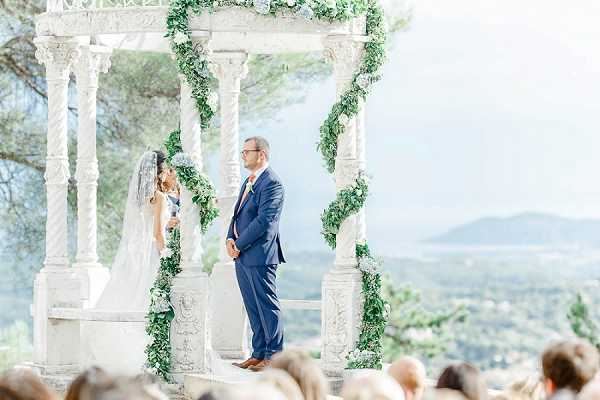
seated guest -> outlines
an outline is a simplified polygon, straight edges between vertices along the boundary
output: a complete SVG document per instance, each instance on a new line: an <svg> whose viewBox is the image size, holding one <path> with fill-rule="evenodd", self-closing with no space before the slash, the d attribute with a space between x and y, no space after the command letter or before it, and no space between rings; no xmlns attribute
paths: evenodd
<svg viewBox="0 0 600 400"><path fill-rule="evenodd" d="M0 400L23 400L23 398L17 393L11 389L0 384Z"/></svg>
<svg viewBox="0 0 600 400"><path fill-rule="evenodd" d="M82 393L81 400L168 400L167 396L159 390L157 385L144 375L133 377L117 377L111 380L98 384L89 385L90 390L86 393Z"/></svg>
<svg viewBox="0 0 600 400"><path fill-rule="evenodd" d="M271 368L280 369L288 373L296 382L300 389L305 400L323 400L327 398L328 386L325 377L318 364L306 353L300 351L289 350L277 353L272 357Z"/></svg>
<svg viewBox="0 0 600 400"><path fill-rule="evenodd" d="M425 387L426 372L423 363L415 357L405 356L392 363L387 372L393 378L400 384L404 391L406 400L421 400Z"/></svg>
<svg viewBox="0 0 600 400"><path fill-rule="evenodd" d="M13 368L3 373L0 377L0 387L4 388L4 394L8 397L11 393L15 393L19 396L18 399L25 400L57 400L58 398L56 394L42 382L38 376L28 369L24 368Z"/></svg>
<svg viewBox="0 0 600 400"><path fill-rule="evenodd" d="M592 380L598 371L600 359L597 349L587 342L579 339L570 339L552 343L542 354L542 367L544 379L544 386L547 397L551 397L555 392L561 389L566 389L578 394L587 383Z"/></svg>
<svg viewBox="0 0 600 400"><path fill-rule="evenodd" d="M509 393L517 395L521 398L528 400L543 400L544 396L544 388L542 383L538 377L530 376L526 378L515 382L509 385L508 390Z"/></svg>
<svg viewBox="0 0 600 400"><path fill-rule="evenodd" d="M483 400L487 399L487 390L485 382L482 377L477 368L467 363L460 363L458 364L450 365L443 371L438 380L436 387L438 389L449 389L459 391L469 400Z"/></svg>
<svg viewBox="0 0 600 400"><path fill-rule="evenodd" d="M259 382L270 384L279 390L285 396L286 400L303 400L302 392L294 379L283 370L270 368L264 371L259 380Z"/></svg>
<svg viewBox="0 0 600 400"><path fill-rule="evenodd" d="M343 384L341 395L344 400L404 400L404 392L401 386L392 378L388 375L380 371L372 370L367 370L350 379Z"/></svg>

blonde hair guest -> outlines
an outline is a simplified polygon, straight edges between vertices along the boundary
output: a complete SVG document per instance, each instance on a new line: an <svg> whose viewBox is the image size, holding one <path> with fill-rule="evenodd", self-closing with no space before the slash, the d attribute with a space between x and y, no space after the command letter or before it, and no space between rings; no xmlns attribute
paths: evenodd
<svg viewBox="0 0 600 400"><path fill-rule="evenodd" d="M404 400L405 398L403 389L392 377L380 371L372 370L368 370L346 382L342 388L342 398L345 400Z"/></svg>
<svg viewBox="0 0 600 400"><path fill-rule="evenodd" d="M326 399L328 392L328 386L324 375L317 363L307 353L294 350L286 350L276 354L272 358L271 368L283 370L293 378L299 387L305 400L322 400Z"/></svg>

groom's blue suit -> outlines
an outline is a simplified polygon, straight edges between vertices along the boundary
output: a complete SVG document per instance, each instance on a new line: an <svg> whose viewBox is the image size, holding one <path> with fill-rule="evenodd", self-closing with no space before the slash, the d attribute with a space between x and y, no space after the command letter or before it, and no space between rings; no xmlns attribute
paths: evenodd
<svg viewBox="0 0 600 400"><path fill-rule="evenodd" d="M227 237L235 240L236 247L240 250L240 255L235 261L237 279L253 333L252 342L253 351L252 357L258 359L270 359L273 353L281 351L283 346L283 328L280 304L277 296L275 282L277 265L285 262L279 238L279 223L284 201L284 190L279 178L271 168L267 167L254 182L252 191L248 193L241 205L240 204L248 179L243 184L235 206Z"/></svg>

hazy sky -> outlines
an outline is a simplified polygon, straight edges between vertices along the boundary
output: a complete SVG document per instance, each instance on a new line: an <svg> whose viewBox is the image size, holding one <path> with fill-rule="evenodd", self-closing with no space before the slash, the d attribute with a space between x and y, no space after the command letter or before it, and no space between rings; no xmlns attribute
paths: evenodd
<svg viewBox="0 0 600 400"><path fill-rule="evenodd" d="M410 29L395 38L382 81L376 85L367 107L368 170L372 176L372 194L368 202L369 233L373 246L387 249L396 242L418 239L439 233L453 225L488 215L505 215L530 210L551 212L567 216L600 216L600 23L600 4L597 0L553 1L426 0L413 2L414 16ZM321 244L319 214L333 197L333 183L315 150L319 127L334 99L334 83L330 80L310 89L305 103L284 110L277 121L259 130L271 139L273 151L272 165L285 181L288 196L282 229L284 236L309 248Z"/></svg>

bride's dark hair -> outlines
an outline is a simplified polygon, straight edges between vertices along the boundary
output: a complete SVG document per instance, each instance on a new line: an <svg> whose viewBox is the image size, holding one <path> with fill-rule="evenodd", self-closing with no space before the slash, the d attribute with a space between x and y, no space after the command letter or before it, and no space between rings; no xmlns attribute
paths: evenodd
<svg viewBox="0 0 600 400"><path fill-rule="evenodd" d="M165 167L166 156L163 152L159 150L155 150L154 153L156 154L157 172L157 176L161 174L163 171Z"/></svg>

